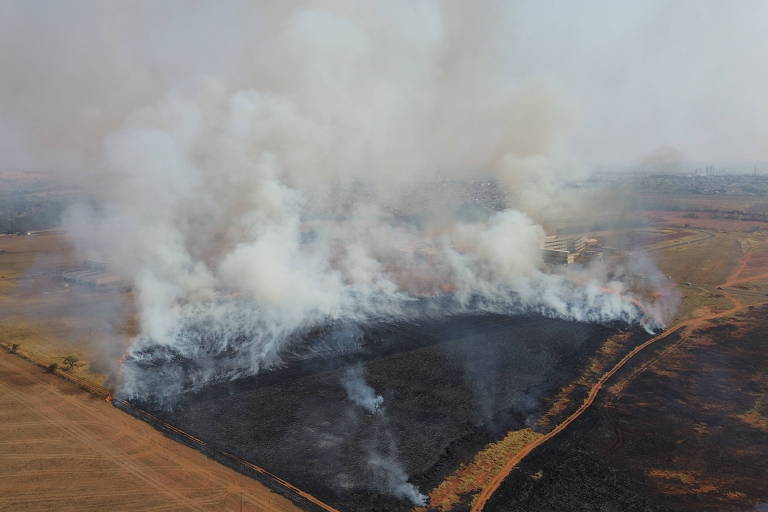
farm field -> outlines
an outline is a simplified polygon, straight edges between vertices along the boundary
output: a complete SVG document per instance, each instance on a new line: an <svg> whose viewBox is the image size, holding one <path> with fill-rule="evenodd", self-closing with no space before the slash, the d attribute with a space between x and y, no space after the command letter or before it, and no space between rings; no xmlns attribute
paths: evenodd
<svg viewBox="0 0 768 512"><path fill-rule="evenodd" d="M165 436L145 423L125 414L104 401L14 355L0 352L0 511L98 511L109 510L132 511L173 511L204 510L270 512L296 512L300 510L287 499L270 491L258 482L240 474Z"/></svg>
<svg viewBox="0 0 768 512"><path fill-rule="evenodd" d="M66 283L62 278L65 272L79 267L83 263L73 255L71 246L62 231L42 231L29 236L0 235L0 342L19 345L19 350L34 356L36 361L46 365L54 363L59 364L70 354L79 359L73 373L99 384L105 383L109 374L114 373L118 360L122 353L120 346L127 346L128 338L133 332L131 294Z"/></svg>
<svg viewBox="0 0 768 512"><path fill-rule="evenodd" d="M763 510L768 500L764 477L768 470L768 400L766 310L764 306L747 308L733 315L702 323L648 352L631 368L624 370L595 406L564 432L534 452L513 471L484 509L495 512L619 510L630 512Z"/></svg>

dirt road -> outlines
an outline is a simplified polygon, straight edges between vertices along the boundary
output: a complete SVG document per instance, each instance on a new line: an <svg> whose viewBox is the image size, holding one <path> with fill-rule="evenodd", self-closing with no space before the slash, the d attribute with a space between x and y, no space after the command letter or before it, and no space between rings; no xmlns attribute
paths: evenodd
<svg viewBox="0 0 768 512"><path fill-rule="evenodd" d="M258 482L225 467L199 453L168 438L152 428L56 376L46 374L38 367L13 355L0 353L0 510L17 511L86 511L90 510L139 511L226 511L299 512L299 508L285 498L272 492Z"/></svg>
<svg viewBox="0 0 768 512"><path fill-rule="evenodd" d="M704 229L690 228L685 228L689 231L695 231L700 235L697 239L688 240L674 241L670 243L666 243L654 244L653 246L644 248L646 251L650 252L662 250L667 250L674 247L689 245L708 240L716 235L712 232Z"/></svg>
<svg viewBox="0 0 768 512"><path fill-rule="evenodd" d="M627 354L608 371L594 384L582 405L562 422L549 432L523 448L508 460L503 467L481 491L474 500L471 508L472 512L481 512L489 500L514 468L527 456L538 447L545 443L564 430L584 413L592 405L607 381L639 353L655 343L684 328L696 327L707 321L731 315L746 307L741 300L726 292L726 297L734 304L731 309L719 313L711 312L679 323L639 345ZM722 283L721 289L737 283L746 283L768 277L768 273L745 278L738 279L739 274L743 271L750 256L749 251L741 259L736 269L726 281Z"/></svg>

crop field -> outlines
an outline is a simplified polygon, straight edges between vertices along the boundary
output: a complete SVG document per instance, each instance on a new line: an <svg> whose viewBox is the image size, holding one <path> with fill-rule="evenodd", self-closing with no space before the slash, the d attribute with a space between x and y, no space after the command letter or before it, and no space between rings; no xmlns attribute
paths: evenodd
<svg viewBox="0 0 768 512"><path fill-rule="evenodd" d="M68 511L77 512L113 510L128 511L164 510L169 511L300 512L298 508L285 498L270 491L256 481L227 468L191 449L185 447L75 386L14 355L0 353L0 511Z"/></svg>

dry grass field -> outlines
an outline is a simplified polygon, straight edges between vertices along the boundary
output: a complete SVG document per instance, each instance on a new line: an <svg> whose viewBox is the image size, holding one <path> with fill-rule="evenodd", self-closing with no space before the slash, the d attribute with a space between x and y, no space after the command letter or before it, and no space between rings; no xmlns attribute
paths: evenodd
<svg viewBox="0 0 768 512"><path fill-rule="evenodd" d="M0 511L100 511L109 510L132 511L217 511L288 512L300 510L286 499L273 493L256 481L227 468L197 452L166 437L146 424L124 413L98 398L20 358L0 352Z"/></svg>
<svg viewBox="0 0 768 512"><path fill-rule="evenodd" d="M99 290L80 285L64 283L62 273L83 264L75 256L64 235L59 232L51 231L29 236L0 235L0 342L19 345L19 350L30 355L41 364L62 363L63 358L73 354L80 362L70 371L102 385L119 358L134 328L129 320L115 322L115 318L131 319L132 315L132 299L130 293L119 293L112 290Z"/></svg>
<svg viewBox="0 0 768 512"><path fill-rule="evenodd" d="M660 209L681 211L722 210L740 210L761 213L768 213L768 202L765 197L757 195L725 195L681 194L655 194L644 193L636 195L635 202L640 205L656 207Z"/></svg>

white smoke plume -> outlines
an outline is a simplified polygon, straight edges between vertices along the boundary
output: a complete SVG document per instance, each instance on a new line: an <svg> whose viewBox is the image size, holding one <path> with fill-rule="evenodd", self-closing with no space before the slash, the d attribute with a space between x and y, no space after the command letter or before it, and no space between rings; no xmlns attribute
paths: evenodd
<svg viewBox="0 0 768 512"><path fill-rule="evenodd" d="M347 394L348 399L366 410L369 414L378 414L383 412L383 404L384 398L380 395L365 381L363 363L358 363L347 368L344 373L341 380L343 386Z"/></svg>
<svg viewBox="0 0 768 512"><path fill-rule="evenodd" d="M406 499L415 505L419 506L423 506L427 504L427 497L423 494L412 484L408 481L408 477L401 465L391 455L383 455L376 452L371 452L368 464L378 481L382 483L382 490L396 497Z"/></svg>
<svg viewBox="0 0 768 512"><path fill-rule="evenodd" d="M427 498L412 484L408 480L408 476L398 458L397 446L389 424L384 406L384 398L375 391L365 380L365 369L361 362L347 368L341 379L342 384L347 393L348 399L364 409L370 414L378 416L375 439L371 440L368 449L368 459L367 464L371 472L374 486L380 490L398 498L406 499L415 505L422 506L426 504Z"/></svg>
<svg viewBox="0 0 768 512"><path fill-rule="evenodd" d="M662 311L639 307L623 275L595 266L576 276L544 270L539 249L547 216L566 212L578 198L560 185L581 171L569 143L574 114L563 90L518 69L518 54L503 37L521 6L493 1L481 8L460 2L393 1L366 8L355 2L329 0L320 2L130 3L120 5L82 1L48 6L44 17L37 3L13 2L3 5L4 19L14 20L0 38L8 83L1 84L5 129L13 128L18 147L46 147L40 164L60 166L92 195L93 202L70 210L65 222L82 256L99 261L134 285L140 333L130 348L133 359L183 356L196 362L181 375L168 368L163 390L130 367L123 374L125 394L173 393L212 381L250 375L280 363L295 337L323 327L424 313L423 296L446 296L429 314L471 310L510 312L530 311L583 321L647 322L651 328L661 325ZM478 183L495 183L505 192L498 207L473 204L472 187ZM62 78L55 91L42 74L44 68ZM77 24L54 22L75 17Z"/></svg>

